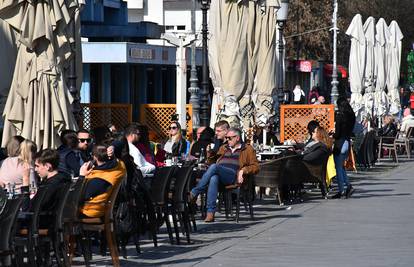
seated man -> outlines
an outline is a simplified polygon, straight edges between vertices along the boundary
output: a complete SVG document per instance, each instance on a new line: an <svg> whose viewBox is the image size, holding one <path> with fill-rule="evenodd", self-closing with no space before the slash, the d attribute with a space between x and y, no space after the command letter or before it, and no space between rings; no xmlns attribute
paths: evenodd
<svg viewBox="0 0 414 267"><path fill-rule="evenodd" d="M400 132L407 134L409 128L410 128L414 127L414 110L409 109L411 108L406 108L404 111L404 117L402 120L401 129L400 127Z"/></svg>
<svg viewBox="0 0 414 267"><path fill-rule="evenodd" d="M43 186L47 187L47 191L42 201L41 208L41 212L52 212L55 210L56 206L59 201L59 191L62 186L66 184L72 182L69 176L63 173L58 171L59 161L60 163L59 155L59 151L51 149L46 149L36 154L35 165L35 170L41 179L39 187ZM49 216L42 217L40 221L40 226L48 228L53 221ZM23 207L23 210L30 210L31 204L38 200L36 195L29 201L29 197L27 194L27 199ZM28 179L25 179L24 185L22 188L22 192L29 192Z"/></svg>
<svg viewBox="0 0 414 267"><path fill-rule="evenodd" d="M191 194L192 201L194 201L200 193L207 191L207 214L205 222L214 222L214 217L219 183L226 185L235 183L236 179L239 184L243 184L244 176L258 173L259 169L259 165L253 147L247 144L241 143L241 130L234 128L230 128L226 135L227 143L221 146L217 154L218 158L215 164L212 164L204 174L196 187L192 189Z"/></svg>
<svg viewBox="0 0 414 267"><path fill-rule="evenodd" d="M81 213L86 216L95 218L104 216L104 207L102 204L110 197L113 187L121 182L126 173L126 169L124 163L116 159L109 159L106 146L96 145L92 151L94 163L93 166L90 162L83 164L80 170L80 175L79 179L87 178L87 182L83 198L84 202L83 207L81 207Z"/></svg>

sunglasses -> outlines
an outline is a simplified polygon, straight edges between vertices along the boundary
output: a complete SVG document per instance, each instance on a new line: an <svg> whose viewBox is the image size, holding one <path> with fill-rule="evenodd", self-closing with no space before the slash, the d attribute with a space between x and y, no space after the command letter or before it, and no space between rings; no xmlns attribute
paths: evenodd
<svg viewBox="0 0 414 267"><path fill-rule="evenodd" d="M171 126L169 127L170 131L171 129L175 129L174 130L178 128L177 126Z"/></svg>
<svg viewBox="0 0 414 267"><path fill-rule="evenodd" d="M83 139L85 138L80 138L79 141L81 143L86 143L84 142L89 143L91 142L91 139L89 138Z"/></svg>
<svg viewBox="0 0 414 267"><path fill-rule="evenodd" d="M233 136L226 136L225 138L228 140L230 140L234 138L235 137L237 136L235 135Z"/></svg>

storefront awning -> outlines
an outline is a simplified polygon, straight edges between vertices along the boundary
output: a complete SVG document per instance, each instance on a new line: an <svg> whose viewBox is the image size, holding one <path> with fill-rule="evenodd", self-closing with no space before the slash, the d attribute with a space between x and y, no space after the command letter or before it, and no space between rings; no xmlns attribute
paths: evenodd
<svg viewBox="0 0 414 267"><path fill-rule="evenodd" d="M340 65L337 65L338 78L347 78L347 70L344 66ZM324 75L327 77L332 77L333 65L331 64L325 64L324 67Z"/></svg>

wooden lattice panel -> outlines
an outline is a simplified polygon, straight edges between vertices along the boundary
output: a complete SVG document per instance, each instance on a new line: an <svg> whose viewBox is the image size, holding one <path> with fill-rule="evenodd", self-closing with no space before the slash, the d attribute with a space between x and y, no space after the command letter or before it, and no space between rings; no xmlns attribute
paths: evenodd
<svg viewBox="0 0 414 267"><path fill-rule="evenodd" d="M289 139L295 140L297 142L303 142L306 138L308 134L307 125L312 119L318 121L321 126L328 130L334 128L334 105L281 105L280 122L280 137L282 142Z"/></svg>
<svg viewBox="0 0 414 267"><path fill-rule="evenodd" d="M90 103L88 104L81 104L80 119L78 123L79 127L84 129L91 130L97 127L102 126L107 126L110 124L114 124L118 129L122 129L124 127L128 124L132 122L132 104L108 104Z"/></svg>
<svg viewBox="0 0 414 267"><path fill-rule="evenodd" d="M156 141L161 141L166 139L168 135L172 115L176 114L176 104L142 104L140 111L140 122L146 125L151 133L156 135ZM192 125L192 117L187 115L192 114L192 105L188 104L186 107L187 117L191 118L187 122L187 139L190 140L192 139L192 134L193 130Z"/></svg>

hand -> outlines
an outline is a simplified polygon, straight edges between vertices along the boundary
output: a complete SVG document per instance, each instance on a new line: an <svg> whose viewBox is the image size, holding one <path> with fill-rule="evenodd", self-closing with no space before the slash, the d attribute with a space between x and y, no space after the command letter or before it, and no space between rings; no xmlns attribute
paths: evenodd
<svg viewBox="0 0 414 267"><path fill-rule="evenodd" d="M237 183L239 184L243 184L244 179L243 174L243 170L241 170L238 172L237 179Z"/></svg>
<svg viewBox="0 0 414 267"><path fill-rule="evenodd" d="M110 146L107 148L107 152L108 158L110 158L111 159L114 155L114 146Z"/></svg>
<svg viewBox="0 0 414 267"><path fill-rule="evenodd" d="M91 171L92 171L94 167L92 165L92 168L89 167L90 163L91 162L87 162L85 163L81 166L81 167L79 172L80 176L85 176L89 175Z"/></svg>
<svg viewBox="0 0 414 267"><path fill-rule="evenodd" d="M24 162L23 165L23 172L22 174L23 178L22 185L25 186L29 186L30 182L30 164L26 162Z"/></svg>

